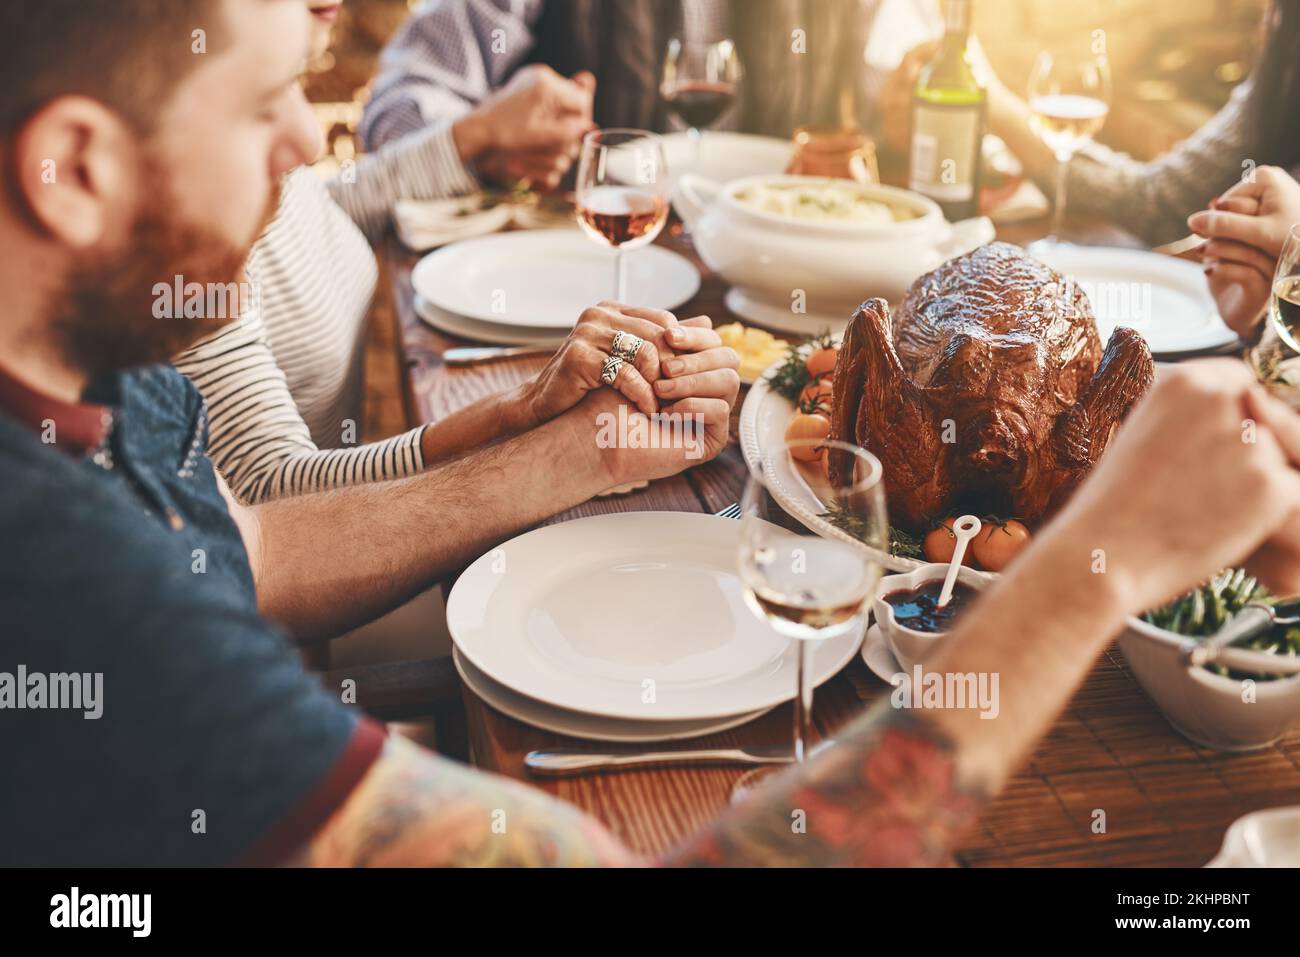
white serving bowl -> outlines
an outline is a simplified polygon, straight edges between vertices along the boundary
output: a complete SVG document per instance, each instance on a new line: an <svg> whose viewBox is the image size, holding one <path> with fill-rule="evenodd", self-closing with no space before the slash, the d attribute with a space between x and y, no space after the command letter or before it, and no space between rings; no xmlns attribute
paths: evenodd
<svg viewBox="0 0 1300 957"><path fill-rule="evenodd" d="M920 194L884 185L853 184L884 204L914 213L913 218L887 223L856 223L791 217L746 205L737 199L737 194L754 186L771 185L846 183L819 177L780 175L749 176L723 185L688 173L677 180L674 203L691 230L694 243L703 261L734 287L727 302L743 315L770 315L815 332L829 325L834 332L842 329L862 301L878 296L897 303L914 280L947 260L993 240L994 228L985 216L948 224L937 204ZM806 295L806 314L793 313L792 298L799 289Z"/></svg>
<svg viewBox="0 0 1300 957"><path fill-rule="evenodd" d="M930 581L942 581L946 576L949 565L932 563L923 565L911 572L883 577L878 585L873 605L874 618L892 652L904 671L910 673L915 665L923 662L945 643L950 632L922 632L902 626L895 617L893 607L885 599L886 595L899 591L911 591ZM963 565L959 570L957 581L981 592L992 581L988 575Z"/></svg>
<svg viewBox="0 0 1300 957"><path fill-rule="evenodd" d="M1157 628L1140 618L1129 617L1126 630L1119 636L1119 645L1127 663L1146 693L1151 697L1174 728L1194 743L1222 751L1249 751L1269 746L1300 720L1300 675L1272 680L1258 680L1253 683L1254 702L1243 701L1243 682L1218 675L1200 667L1188 667L1181 656L1196 643L1194 639Z"/></svg>

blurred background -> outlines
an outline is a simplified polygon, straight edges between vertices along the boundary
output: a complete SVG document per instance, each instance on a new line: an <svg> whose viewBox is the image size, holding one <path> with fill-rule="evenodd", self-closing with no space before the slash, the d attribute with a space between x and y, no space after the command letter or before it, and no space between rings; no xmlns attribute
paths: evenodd
<svg viewBox="0 0 1300 957"><path fill-rule="evenodd" d="M1104 29L1115 82L1113 107L1099 140L1143 159L1155 156L1205 122L1225 102L1232 87L1248 74L1259 47L1259 28L1265 0L974 0L975 31L1002 79L1022 93L1035 54L1059 37L1091 29ZM315 103L336 161L345 160L357 150L353 136L381 48L421 0L347 0L335 32L335 48L313 67L307 85L309 98ZM937 0L905 0L924 10L938 23Z"/></svg>

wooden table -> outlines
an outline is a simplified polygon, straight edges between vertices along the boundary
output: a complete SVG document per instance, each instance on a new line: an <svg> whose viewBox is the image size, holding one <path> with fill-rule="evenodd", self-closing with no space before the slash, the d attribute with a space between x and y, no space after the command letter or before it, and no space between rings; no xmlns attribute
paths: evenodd
<svg viewBox="0 0 1300 957"><path fill-rule="evenodd" d="M1103 656L1034 756L984 814L958 852L959 862L969 865L1201 865L1216 853L1228 824L1248 811L1300 801L1300 731L1262 752L1231 756L1195 746L1173 731L1138 686L1115 647ZM703 826L727 804L732 784L743 771L729 768L670 768L594 775L534 783L598 818L635 851L649 854L665 850ZM408 419L413 423L433 421L497 389L512 386L536 373L541 360L515 360L467 369L447 369L439 359L445 348L467 343L430 328L415 315L409 273L418 257L394 245L388 253L402 337ZM635 510L674 510L713 513L739 500L745 467L734 439L720 458L628 496L594 500L552 519L557 522L588 515ZM526 780L521 758L529 749L592 745L527 726L492 709L462 687L472 760L478 767ZM818 735L828 735L891 690L858 660L817 691L814 718ZM741 728L686 743L705 747L787 743L793 719L786 705ZM737 319L723 307L724 283L705 272L698 297L677 311L681 315L709 314L719 324ZM1076 222L1066 236L1092 244L1137 245L1131 237L1104 224ZM1001 229L1000 236L1016 243L1041 236L1045 225L1037 222ZM1105 811L1105 833L1093 833L1094 811Z"/></svg>

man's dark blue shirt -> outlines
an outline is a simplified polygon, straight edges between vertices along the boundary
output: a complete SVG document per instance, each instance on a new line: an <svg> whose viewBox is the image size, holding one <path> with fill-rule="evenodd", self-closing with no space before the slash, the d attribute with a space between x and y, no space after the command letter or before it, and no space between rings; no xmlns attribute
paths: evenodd
<svg viewBox="0 0 1300 957"><path fill-rule="evenodd" d="M8 377L0 394L0 758L0 863L67 864L210 864L278 859L309 836L343 800L377 755L382 734L304 673L292 646L258 614L255 585L242 541L205 452L207 418L200 394L171 367L153 367L119 375L88 391L81 407L51 403L49 414L34 422L35 394ZM41 701L32 688L47 675L102 675L101 716L88 719L84 710L20 706L3 682L28 705ZM107 428L84 448L59 434L61 417L75 433L98 407Z"/></svg>

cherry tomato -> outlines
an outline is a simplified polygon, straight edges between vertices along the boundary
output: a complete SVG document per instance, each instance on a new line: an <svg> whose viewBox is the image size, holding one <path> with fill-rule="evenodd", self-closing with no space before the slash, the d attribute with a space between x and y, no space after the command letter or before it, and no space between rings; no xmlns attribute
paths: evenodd
<svg viewBox="0 0 1300 957"><path fill-rule="evenodd" d="M819 411L829 411L832 403L833 385L833 376L824 376L811 382L803 388L800 394L798 405L801 410L815 409Z"/></svg>
<svg viewBox="0 0 1300 957"><path fill-rule="evenodd" d="M925 536L923 543L923 554L928 562L946 564L951 562L956 547L957 539L951 528L957 518L948 516ZM961 562L968 566L972 564L972 554L969 546Z"/></svg>
<svg viewBox="0 0 1300 957"><path fill-rule="evenodd" d="M1007 567L1018 553L1026 546L1030 539L1030 533L1021 522L1013 520L1002 522L991 520L981 530L972 542L974 554L981 567L989 571L998 572Z"/></svg>
<svg viewBox="0 0 1300 957"><path fill-rule="evenodd" d="M785 434L786 442L798 440L810 440L825 441L830 434L830 422L827 417L818 413L802 413L795 416L788 425ZM821 458L824 450L812 445L805 445L791 448L790 453L792 457L805 462L812 462Z"/></svg>
<svg viewBox="0 0 1300 957"><path fill-rule="evenodd" d="M833 373L836 367L838 359L838 350L833 347L824 347L812 351L804 361L809 374L814 378Z"/></svg>

